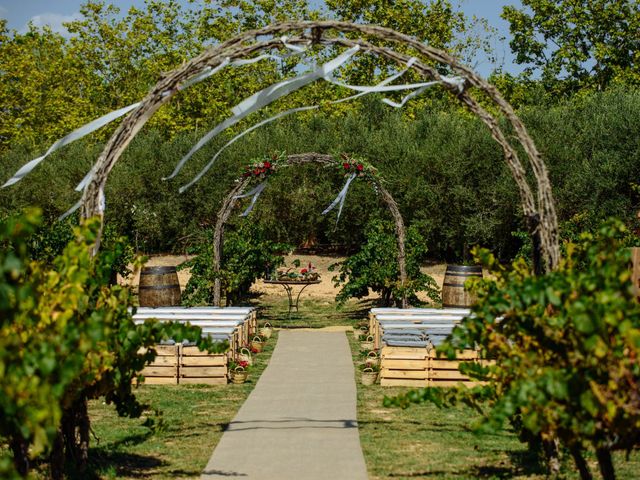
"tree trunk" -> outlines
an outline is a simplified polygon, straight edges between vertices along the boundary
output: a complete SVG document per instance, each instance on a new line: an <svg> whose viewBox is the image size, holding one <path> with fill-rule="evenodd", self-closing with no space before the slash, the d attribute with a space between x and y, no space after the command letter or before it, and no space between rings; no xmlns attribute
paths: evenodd
<svg viewBox="0 0 640 480"><path fill-rule="evenodd" d="M557 439L551 440L542 440L543 447L545 454L550 475L556 477L560 474L560 470L559 448Z"/></svg>
<svg viewBox="0 0 640 480"><path fill-rule="evenodd" d="M587 463L583 457L582 452L580 448L574 445L569 449L575 464L580 474L581 480L592 480L593 478Z"/></svg>
<svg viewBox="0 0 640 480"><path fill-rule="evenodd" d="M79 403L78 408L78 419L79 441L79 456L77 464L79 472L82 473L87 469L89 453L90 433L90 421L88 413L88 401L84 396Z"/></svg>
<svg viewBox="0 0 640 480"><path fill-rule="evenodd" d="M596 454L601 474L604 480L615 480L615 470L613 464L610 450L602 448L598 448L600 449L596 449Z"/></svg>
<svg viewBox="0 0 640 480"><path fill-rule="evenodd" d="M13 463L18 473L23 477L27 476L30 467L28 450L29 446L28 441L20 436L15 436L11 438L10 445L13 455Z"/></svg>
<svg viewBox="0 0 640 480"><path fill-rule="evenodd" d="M49 460L50 464L50 474L52 480L62 480L64 477L65 455L64 446L64 435L62 430L59 430L54 440Z"/></svg>

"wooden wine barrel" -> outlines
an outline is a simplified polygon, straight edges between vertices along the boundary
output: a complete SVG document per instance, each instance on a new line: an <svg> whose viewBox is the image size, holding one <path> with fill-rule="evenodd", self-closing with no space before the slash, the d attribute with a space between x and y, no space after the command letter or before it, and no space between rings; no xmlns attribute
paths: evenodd
<svg viewBox="0 0 640 480"><path fill-rule="evenodd" d="M446 271L442 291L442 299L443 307L468 307L474 304L477 299L469 292L465 291L464 284L470 277L482 277L482 266L476 266L448 265Z"/></svg>
<svg viewBox="0 0 640 480"><path fill-rule="evenodd" d="M148 307L171 306L179 305L181 293L176 268L172 266L158 266L156 267L144 267L140 273L139 292L139 305Z"/></svg>

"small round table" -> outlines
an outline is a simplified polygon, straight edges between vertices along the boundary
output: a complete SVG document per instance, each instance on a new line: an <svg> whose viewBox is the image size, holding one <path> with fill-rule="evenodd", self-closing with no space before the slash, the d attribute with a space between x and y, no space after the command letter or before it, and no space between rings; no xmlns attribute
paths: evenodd
<svg viewBox="0 0 640 480"><path fill-rule="evenodd" d="M307 286L321 283L320 280L307 281L291 280L264 280L264 283L267 284L282 285L285 290L287 294L288 298L289 306L289 314L291 314L292 309L295 307L296 312L298 312L299 300L300 296L302 292ZM295 298L295 303L293 300L293 287L301 284L302 287Z"/></svg>

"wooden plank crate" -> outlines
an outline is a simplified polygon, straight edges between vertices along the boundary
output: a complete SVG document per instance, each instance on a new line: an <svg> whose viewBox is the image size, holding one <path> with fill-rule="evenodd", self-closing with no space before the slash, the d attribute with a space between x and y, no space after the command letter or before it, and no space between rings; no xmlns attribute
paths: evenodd
<svg viewBox="0 0 640 480"><path fill-rule="evenodd" d="M228 375L227 374L228 363L226 354L210 354L205 351L200 351L196 346L180 346L180 355L179 376L178 383L183 384L199 384L220 385L227 384Z"/></svg>
<svg viewBox="0 0 640 480"><path fill-rule="evenodd" d="M396 347L390 347L386 346L382 348L380 382L381 386L405 386L417 388L430 386L435 387L449 387L454 386L461 382L468 387L480 384L459 372L459 362L480 361L477 351L469 350L459 351L456 359L450 360L442 357L438 358L434 348Z"/></svg>
<svg viewBox="0 0 640 480"><path fill-rule="evenodd" d="M164 384L178 384L179 345L157 345L153 348L157 351L157 355L153 362L145 367L141 373L144 377L144 383L153 385ZM144 353L147 349L141 349L138 353Z"/></svg>
<svg viewBox="0 0 640 480"><path fill-rule="evenodd" d="M473 350L465 350L457 352L455 359L450 360L445 357L437 357L435 349L429 349L429 382L428 386L437 387L450 387L458 385L460 383L470 387L479 384L480 382L473 381L467 376L463 374L459 371L459 365L463 362L478 362L480 359L477 351Z"/></svg>
<svg viewBox="0 0 640 480"><path fill-rule="evenodd" d="M424 387L428 385L429 377L429 350L426 348L402 347L396 347L384 346L381 351L380 378L380 384L383 386L397 386Z"/></svg>

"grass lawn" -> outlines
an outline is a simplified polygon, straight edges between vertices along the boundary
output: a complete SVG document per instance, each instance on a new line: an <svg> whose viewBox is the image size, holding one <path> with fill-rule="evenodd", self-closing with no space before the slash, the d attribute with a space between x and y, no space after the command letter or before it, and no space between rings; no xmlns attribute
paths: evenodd
<svg viewBox="0 0 640 480"><path fill-rule="evenodd" d="M209 386L184 385L166 386L141 386L138 391L139 398L152 406L147 417L138 419L120 419L112 408L99 400L90 402L90 413L94 434L90 455L90 471L80 478L109 479L174 479L199 477L223 432L251 391L270 358L277 340L277 331L267 344L264 352L258 355L248 383L243 385ZM370 479L524 479L533 480L546 478L536 460L509 430L490 435L475 435L468 426L480 417L466 407L439 410L431 404L415 405L408 409L384 408L382 404L385 395L392 396L408 389L373 386L362 386L358 377L358 418L361 443ZM301 300L299 313L289 318L286 298L263 295L258 299L262 308L259 319L261 324L266 320L279 328L320 327L335 325L356 326L365 320L371 301L349 302L340 310L336 310L334 301L327 299ZM627 462L623 453L616 454L615 460L618 479L640 479L640 451L634 451ZM563 467L565 479L578 479L572 463L567 459ZM348 333L354 361L359 364L359 343ZM594 456L588 458L594 474L599 479ZM144 425L148 418L155 420L156 427L152 429ZM39 478L45 478L46 470L39 470Z"/></svg>
<svg viewBox="0 0 640 480"><path fill-rule="evenodd" d="M288 309L288 299L284 296L280 296L263 294L254 299L254 306L260 307L259 322L269 321L276 328L296 328L300 327L319 328L336 325L343 326L354 326L360 322L367 319L368 312L373 305L372 300L350 300L343 306L337 309L335 300L331 297L323 298L301 298L299 304L299 312L293 311L289 316Z"/></svg>
<svg viewBox="0 0 640 480"><path fill-rule="evenodd" d="M358 392L358 417L360 438L369 474L371 480L390 479L396 480L433 479L523 479L534 480L546 478L533 456L528 452L525 444L520 443L514 433L508 430L492 435L477 435L469 430L469 425L479 419L479 415L468 408L461 406L450 409L439 409L431 404L414 405L405 410L397 408L383 408L382 403L385 395L392 396L405 392L408 388L397 387L363 386L357 378ZM619 479L640 479L640 452L635 451L627 462L623 453L616 454L615 461ZM562 471L567 479L579 478L571 461L567 459ZM354 361L358 362L359 344L349 335ZM598 478L597 466L592 456L590 462L594 475Z"/></svg>
<svg viewBox="0 0 640 480"><path fill-rule="evenodd" d="M258 378L268 363L277 340L277 332L274 332L264 351L256 356L248 382L242 385L208 386L191 385L141 386L138 391L139 398L153 407L148 416L155 420L157 427L153 430L143 425L146 419L127 419L118 417L113 407L106 405L100 400L90 402L90 412L92 427L98 440L93 439L90 453L91 475L81 478L124 479L174 479L199 477L227 425L232 419L252 390Z"/></svg>

